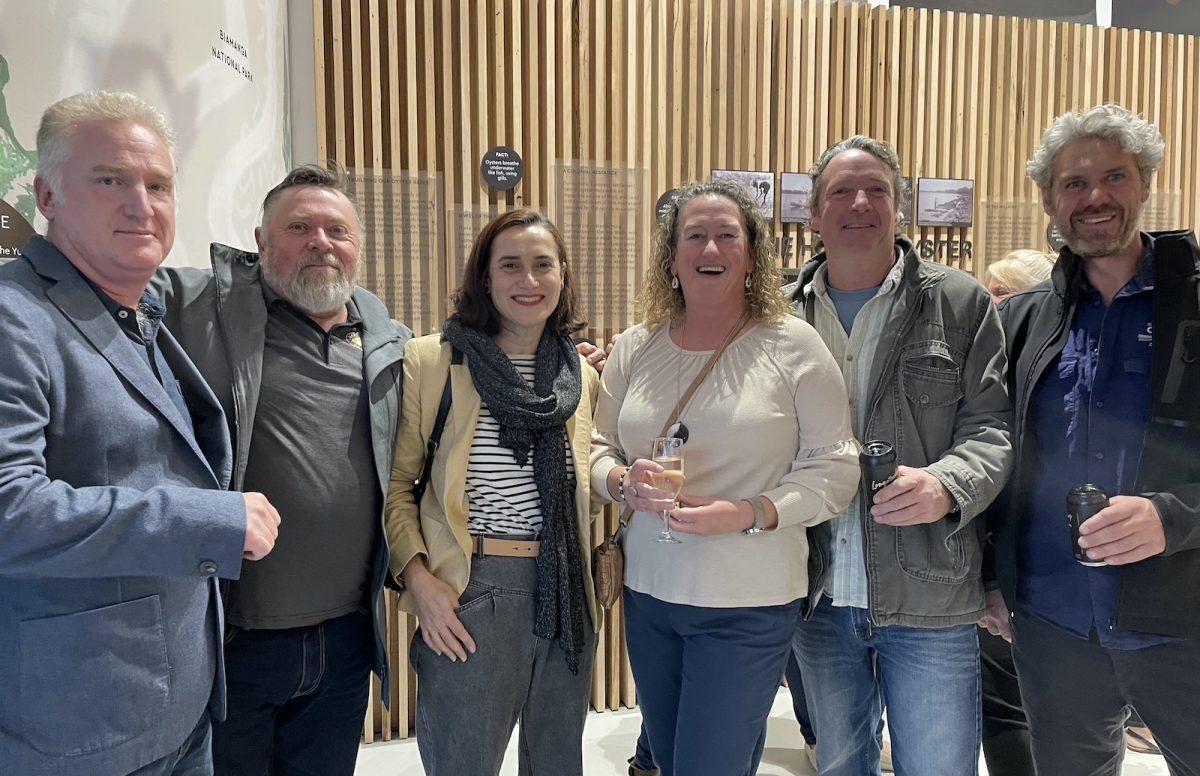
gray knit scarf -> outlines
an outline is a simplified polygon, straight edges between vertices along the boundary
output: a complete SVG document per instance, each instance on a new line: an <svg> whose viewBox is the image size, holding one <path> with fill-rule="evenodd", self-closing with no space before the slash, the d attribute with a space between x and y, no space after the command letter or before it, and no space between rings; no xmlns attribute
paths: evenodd
<svg viewBox="0 0 1200 776"><path fill-rule="evenodd" d="M500 427L499 444L513 451L515 463L524 467L532 450L533 477L539 493L543 519L540 551L537 560L537 583L534 634L542 638L559 640L570 671L577 673L584 640L584 600L583 573L573 491L568 487L565 424L575 412L581 397L580 361L570 339L546 328L536 351L534 385L532 391L505 354L485 332L451 320L444 323L443 337L464 354L475 388Z"/></svg>

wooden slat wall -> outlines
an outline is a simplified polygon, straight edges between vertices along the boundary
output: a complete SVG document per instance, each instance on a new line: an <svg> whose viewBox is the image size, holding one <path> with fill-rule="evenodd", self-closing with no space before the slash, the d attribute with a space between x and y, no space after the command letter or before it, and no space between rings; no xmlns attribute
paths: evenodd
<svg viewBox="0 0 1200 776"><path fill-rule="evenodd" d="M1023 167L1049 120L1067 110L1113 100L1148 116L1167 137L1168 157L1154 184L1153 202L1166 202L1173 226L1195 227L1200 203L1200 144L1196 144L1200 54L1195 37L936 11L778 0L314 0L319 155L363 173L431 176L439 190L441 238L407 270L431 291L428 309L409 309L410 299L392 310L419 333L434 331L446 314L445 299L469 246L470 228L491 213L524 204L563 219L558 164L569 161L599 164L628 173L647 215L635 235L640 247L633 269L601 269L589 274L585 297L595 303L606 284L635 288L649 250L653 205L662 191L721 169L806 171L825 146L860 131L893 142L914 185L922 177L974 179L976 187L975 229L908 227L907 234L920 241L971 240L974 259L934 257L982 275L999 246L988 247L980 225L991 203L1011 203L1038 212L1027 243L1040 248L1046 223ZM412 619L396 613L390 643L398 679L388 712L374 699L364 732L367 739L409 735L416 691L404 648L413 631ZM600 710L636 702L617 609L607 619L593 686L593 706ZM516 189L503 193L485 187L478 172L482 152L498 144L514 147L526 161L526 178ZM592 305L590 336L603 340L632 322ZM776 223L776 235L792 241L792 267L805 258L799 247L815 242L804 226ZM399 268L368 266L362 282L383 289ZM575 221L588 227L612 224L604 213L590 213ZM597 539L616 517L610 514L595 533Z"/></svg>

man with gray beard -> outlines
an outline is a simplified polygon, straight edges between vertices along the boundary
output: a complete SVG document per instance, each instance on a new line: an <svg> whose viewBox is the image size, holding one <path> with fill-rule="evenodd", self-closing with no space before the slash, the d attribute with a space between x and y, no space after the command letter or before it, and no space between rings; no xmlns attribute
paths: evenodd
<svg viewBox="0 0 1200 776"><path fill-rule="evenodd" d="M211 246L212 270L162 270L156 282L169 310L169 325L215 391L229 420L235 454L232 488L266 493L287 524L268 566L259 563L225 588L228 627L225 636L229 701L227 720L214 728L213 751L216 776L264 776L268 774L352 776L366 707L370 670L379 674L388 697L382 589L389 557L382 528L382 511L401 399L402 354L410 330L392 320L380 299L356 285L361 249L361 223L339 172L306 165L293 170L265 196L261 226L255 230L258 255L217 244Z"/></svg>

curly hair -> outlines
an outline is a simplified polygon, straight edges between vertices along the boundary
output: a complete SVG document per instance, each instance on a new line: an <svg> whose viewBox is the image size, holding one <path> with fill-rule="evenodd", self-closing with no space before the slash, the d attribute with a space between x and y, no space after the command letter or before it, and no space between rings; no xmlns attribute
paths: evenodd
<svg viewBox="0 0 1200 776"><path fill-rule="evenodd" d="M1070 112L1058 116L1044 133L1040 144L1027 164L1027 175L1038 187L1044 198L1052 189L1054 163L1059 153L1070 143L1085 139L1102 139L1116 142L1123 151L1135 157L1143 185L1148 188L1152 177L1162 163L1165 153L1165 143L1157 127L1140 115L1136 115L1120 105L1108 103L1083 111Z"/></svg>
<svg viewBox="0 0 1200 776"><path fill-rule="evenodd" d="M668 322L687 308L682 288L672 288L670 270L678 238L682 212L688 203L698 198L708 196L725 198L739 208L747 235L748 251L751 262L751 287L746 291L748 308L753 322L771 323L782 319L791 313L791 309L779 292L782 276L777 265L777 249L769 228L757 207L743 190L734 183L720 181L696 182L683 186L675 192L661 214L654 237L652 254L644 275L642 289L638 297L638 308L642 322L649 329Z"/></svg>

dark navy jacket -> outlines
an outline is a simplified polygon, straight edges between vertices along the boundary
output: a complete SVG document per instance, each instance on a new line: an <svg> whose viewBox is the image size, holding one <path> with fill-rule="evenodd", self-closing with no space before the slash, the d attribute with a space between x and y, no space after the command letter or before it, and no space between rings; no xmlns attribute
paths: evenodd
<svg viewBox="0 0 1200 776"><path fill-rule="evenodd" d="M1166 538L1164 554L1121 567L1115 628L1194 638L1200 637L1200 249L1190 231L1155 234L1155 289L1153 293L1151 386L1147 428L1134 492L1151 499L1162 517ZM1018 464L1005 492L987 514L994 558L994 570L1007 603L1016 603L1019 535L1024 529L1024 515L1012 495L1031 487L1036 456L1022 455L1022 446L1029 441L1029 404L1036 382L1062 352L1079 299L1083 273L1080 259L1064 248L1050 280L1009 299L1000 307L1009 355L1009 386L1015 409L1014 438Z"/></svg>

